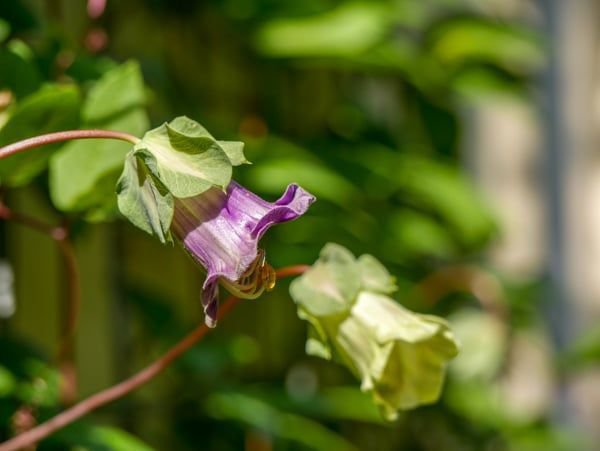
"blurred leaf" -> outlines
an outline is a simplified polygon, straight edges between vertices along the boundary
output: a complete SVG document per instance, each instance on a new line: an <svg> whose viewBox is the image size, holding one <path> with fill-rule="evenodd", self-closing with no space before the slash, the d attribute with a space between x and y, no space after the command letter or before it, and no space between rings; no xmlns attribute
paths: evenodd
<svg viewBox="0 0 600 451"><path fill-rule="evenodd" d="M448 319L456 335L462 343L461 354L449 365L449 371L459 380L469 380L492 381L498 373L505 360L505 353L508 347L505 326L498 318L487 313L474 310L462 310L454 314Z"/></svg>
<svg viewBox="0 0 600 451"><path fill-rule="evenodd" d="M453 77L451 82L454 89L459 93L472 101L483 102L493 100L493 96L514 96L518 98L524 98L527 94L527 84L513 77L509 77L504 73L489 67L473 66L467 66L460 69Z"/></svg>
<svg viewBox="0 0 600 451"><path fill-rule="evenodd" d="M363 195L358 189L342 176L317 161L298 159L275 158L262 160L251 168L245 170L246 176L254 188L272 194L279 194L290 181L290 174L293 174L293 180L320 199L326 199L333 203L348 209L355 207L363 200Z"/></svg>
<svg viewBox="0 0 600 451"><path fill-rule="evenodd" d="M493 216L473 185L459 169L448 163L431 159L412 153L401 153L382 146L366 145L363 153L346 153L343 158L368 169L366 176L373 179L368 182L376 188L369 193L369 197L386 198L420 211L414 212L405 209L396 219L390 219L390 225L396 226L406 222L407 237L413 234L417 237L430 238L432 245L437 242L441 246L439 251L427 245L428 239L423 242L426 251L433 251L433 255L450 255L458 245L468 248L480 246L491 237L496 230L496 226ZM411 244L406 240L407 248L415 247L417 251L421 244L417 239ZM422 226L426 230L422 233L417 229Z"/></svg>
<svg viewBox="0 0 600 451"><path fill-rule="evenodd" d="M10 25L7 21L0 19L0 43L7 39L7 38L10 34L11 30Z"/></svg>
<svg viewBox="0 0 600 451"><path fill-rule="evenodd" d="M76 140L68 143L55 153L50 161L50 193L54 204L60 209L65 211L82 212L102 204L105 199L110 197L116 204L115 187L127 153L132 148L132 144L108 139ZM118 116L110 122L105 123L101 128L109 130L125 131L134 134L141 134L147 125L147 116L143 111L135 109Z"/></svg>
<svg viewBox="0 0 600 451"><path fill-rule="evenodd" d="M338 386L325 389L317 393L314 400L318 409L315 413L323 416L327 418L338 419L349 419L357 421L364 421L382 424L383 422L379 411L372 402L369 396L355 387L348 387Z"/></svg>
<svg viewBox="0 0 600 451"><path fill-rule="evenodd" d="M101 140L84 140L69 142L54 155L50 162L50 192L53 203L61 210L75 212L98 209L104 212L116 212L115 186L131 144L103 139ZM127 132L139 137L148 127L148 118L142 106L144 101L144 86L137 64L129 62L115 68L107 73L93 86L85 100L83 108L84 127L90 127ZM114 205L114 208L108 208L106 203Z"/></svg>
<svg viewBox="0 0 600 451"><path fill-rule="evenodd" d="M29 62L33 62L35 56L34 52L30 46L24 41L20 39L12 39L6 44L7 48L15 54L19 56L24 60Z"/></svg>
<svg viewBox="0 0 600 451"><path fill-rule="evenodd" d="M275 19L262 26L256 37L256 45L259 51L265 55L277 57L315 57L348 56L361 54L377 43L387 30L390 25L385 4L370 2L342 2L336 9L322 14L303 18Z"/></svg>
<svg viewBox="0 0 600 451"><path fill-rule="evenodd" d="M512 431L508 435L507 440L510 444L510 451L540 451L538 450L551 451L594 450L592 443L579 431L575 428L569 428L552 425L538 425L533 427Z"/></svg>
<svg viewBox="0 0 600 451"><path fill-rule="evenodd" d="M79 121L79 111L81 100L79 92L75 86L65 85L47 85L36 92L17 103L4 127L0 128L0 146L5 145L37 135L62 130L76 128ZM0 161L0 185L18 186L26 184L40 172L46 168L47 163L53 152L60 144L43 147L14 155Z"/></svg>
<svg viewBox="0 0 600 451"><path fill-rule="evenodd" d="M397 263L403 263L417 258L432 257L443 259L449 259L458 254L452 235L440 222L425 214L408 210L397 210L390 214L384 225L384 237L379 241L381 254L389 261Z"/></svg>
<svg viewBox="0 0 600 451"><path fill-rule="evenodd" d="M145 104L145 99L144 84L138 63L129 61L107 72L94 86L90 91L86 99L83 109L83 118L86 123L91 125L102 124L109 122L116 116L135 108L142 108Z"/></svg>
<svg viewBox="0 0 600 451"><path fill-rule="evenodd" d="M403 190L408 197L423 203L436 213L441 215L454 229L458 236L465 245L472 246L477 245L489 237L494 229L494 223L482 200L478 197L477 192L468 182L460 172L450 166L423 159L408 158L401 162L396 176Z"/></svg>
<svg viewBox="0 0 600 451"><path fill-rule="evenodd" d="M252 388L239 393L269 404L274 408L292 413L324 420L350 420L366 422L382 425L387 424L382 418L379 410L373 403L369 395L361 391L357 387L345 386L335 386L316 391L312 396L300 398L292 397L285 391L268 387Z"/></svg>
<svg viewBox="0 0 600 451"><path fill-rule="evenodd" d="M57 405L59 394L60 377L57 370L38 360L29 359L25 361L25 368L27 379L26 381L21 380L18 385L16 391L18 397L21 401L33 406L41 406L48 407Z"/></svg>
<svg viewBox="0 0 600 451"><path fill-rule="evenodd" d="M139 439L124 430L110 426L101 426L92 424L87 422L79 421L69 426L55 434L51 440L74 448L73 449L89 451L153 451L153 449Z"/></svg>
<svg viewBox="0 0 600 451"><path fill-rule="evenodd" d="M112 59L107 56L92 55L85 53L77 53L74 57L72 64L67 68L65 74L71 77L79 83L95 82L102 77L102 75L114 69L118 64Z"/></svg>
<svg viewBox="0 0 600 451"><path fill-rule="evenodd" d="M540 68L544 62L544 56L539 37L529 30L522 27L494 22L482 18L470 17L464 17L444 21L437 25L431 32L431 52L442 61L447 64L462 64L469 61L483 61L491 63L515 73L526 73Z"/></svg>
<svg viewBox="0 0 600 451"><path fill-rule="evenodd" d="M207 414L219 419L235 420L260 429L274 436L301 444L311 449L327 451L334 450L357 450L353 444L318 423L306 418L296 415L279 411L263 401L242 394L234 393L221 393L211 394L205 404Z"/></svg>
<svg viewBox="0 0 600 451"><path fill-rule="evenodd" d="M496 384L492 384L488 382L478 382L472 381L468 383L456 383L448 384L445 395L446 402L452 409L462 416L468 421L480 426L498 428L502 429L512 424L511 419L502 402L502 395L501 388Z"/></svg>
<svg viewBox="0 0 600 451"><path fill-rule="evenodd" d="M18 97L22 97L34 92L39 86L41 82L41 77L39 71L32 62L27 60L10 49L6 48L0 48L0 76L0 89L8 89L13 92Z"/></svg>
<svg viewBox="0 0 600 451"><path fill-rule="evenodd" d="M13 393L17 385L17 381L14 375L5 367L0 365L0 398L5 397Z"/></svg>
<svg viewBox="0 0 600 451"><path fill-rule="evenodd" d="M579 335L559 359L562 367L567 371L577 371L588 366L600 364L600 327L593 327Z"/></svg>

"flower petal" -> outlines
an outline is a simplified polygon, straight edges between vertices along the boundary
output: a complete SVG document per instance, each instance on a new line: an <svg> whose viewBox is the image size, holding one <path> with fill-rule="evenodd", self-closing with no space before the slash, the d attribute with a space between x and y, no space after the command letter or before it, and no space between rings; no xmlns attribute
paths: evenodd
<svg viewBox="0 0 600 451"><path fill-rule="evenodd" d="M182 242L187 252L207 270L207 277L204 283L202 296L208 321L216 322L216 298L215 289L218 277L223 277L233 282L237 281L256 258L258 249L258 241L272 225L293 220L305 213L315 198L296 184L289 185L282 197L273 203L268 202L233 181L229 185L226 192L213 188L199 195L188 198L179 198L175 200L175 212L171 227L173 232Z"/></svg>

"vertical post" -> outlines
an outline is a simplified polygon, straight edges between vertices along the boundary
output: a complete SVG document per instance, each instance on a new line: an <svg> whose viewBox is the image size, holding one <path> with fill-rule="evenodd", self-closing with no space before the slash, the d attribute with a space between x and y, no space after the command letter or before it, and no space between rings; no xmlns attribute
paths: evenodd
<svg viewBox="0 0 600 451"><path fill-rule="evenodd" d="M566 215L565 202L566 174L571 163L566 151L565 132L565 121L562 114L564 110L561 71L560 51L562 32L561 21L562 9L566 5L560 0L538 0L544 19L544 34L549 45L548 62L541 81L543 95L542 108L545 119L544 130L545 165L544 170L545 179L549 254L547 272L547 301L544 305L544 313L548 319L553 341L558 350L563 350L572 334L573 320L569 305L565 241L565 219Z"/></svg>

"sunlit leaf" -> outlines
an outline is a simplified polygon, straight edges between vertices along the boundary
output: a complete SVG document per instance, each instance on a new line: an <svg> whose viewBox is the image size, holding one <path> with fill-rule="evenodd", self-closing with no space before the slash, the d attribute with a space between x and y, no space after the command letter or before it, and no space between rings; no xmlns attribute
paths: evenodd
<svg viewBox="0 0 600 451"><path fill-rule="evenodd" d="M157 169L157 176L170 192L176 197L190 197L201 193L214 186L225 188L231 179L232 169L232 163L228 156L215 139L198 123L186 117L178 117L172 121L147 132L139 143L134 148L139 149L144 149L155 158ZM233 149L235 159L241 159L241 148Z"/></svg>

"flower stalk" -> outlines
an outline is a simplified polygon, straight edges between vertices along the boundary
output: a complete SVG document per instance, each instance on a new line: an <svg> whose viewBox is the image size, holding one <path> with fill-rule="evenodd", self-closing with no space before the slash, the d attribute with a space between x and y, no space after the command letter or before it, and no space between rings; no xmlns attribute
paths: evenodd
<svg viewBox="0 0 600 451"><path fill-rule="evenodd" d="M1 444L0 451L17 451L36 443L100 407L126 395L147 383L159 374L184 353L201 340L211 329L205 324L201 324L176 344L160 358L129 378L83 400L45 422ZM280 278L296 276L305 272L308 267L303 265L284 267L275 273ZM240 299L232 295L221 306L218 313L218 319L221 319L231 312L235 306L239 303Z"/></svg>
<svg viewBox="0 0 600 451"><path fill-rule="evenodd" d="M107 130L71 130L46 134L23 140L0 148L0 159L31 149L54 143L78 139L111 139L120 140L136 144L140 139L130 134L122 132Z"/></svg>
<svg viewBox="0 0 600 451"><path fill-rule="evenodd" d="M63 404L68 405L75 401L77 394L77 376L74 363L75 339L81 301L79 268L73 244L69 236L69 230L67 226L53 226L30 216L15 212L11 209L0 199L0 219L14 222L23 225L46 235L55 241L64 262L67 293L63 305L63 318L61 326L61 333L57 358L58 365L61 376L61 383L60 398Z"/></svg>

